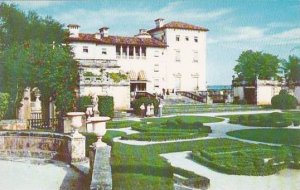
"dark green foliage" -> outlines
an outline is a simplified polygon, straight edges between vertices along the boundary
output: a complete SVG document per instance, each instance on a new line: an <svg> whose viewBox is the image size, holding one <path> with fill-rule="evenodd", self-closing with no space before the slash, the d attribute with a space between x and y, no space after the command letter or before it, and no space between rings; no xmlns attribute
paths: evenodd
<svg viewBox="0 0 300 190"><path fill-rule="evenodd" d="M293 96L288 94L289 93L285 90L281 90L279 94L279 95L274 96L271 101L272 105L273 108L280 109L295 109L297 106L298 102L296 98L296 97Z"/></svg>
<svg viewBox="0 0 300 190"><path fill-rule="evenodd" d="M2 120L8 109L8 108L10 97L8 93L0 93L0 120Z"/></svg>
<svg viewBox="0 0 300 190"><path fill-rule="evenodd" d="M141 106L143 103L146 106L150 106L152 103L154 106L154 110L155 116L158 112L158 107L159 103L157 99L153 98L142 97L138 99L137 99L132 102L133 110L134 108L134 113L137 115L141 115L140 105Z"/></svg>
<svg viewBox="0 0 300 190"><path fill-rule="evenodd" d="M101 116L109 116L107 117L113 118L114 116L114 104L113 97L111 96L98 96L98 108Z"/></svg>
<svg viewBox="0 0 300 190"><path fill-rule="evenodd" d="M77 110L80 112L86 112L87 105L91 105L92 103L92 97L90 96L81 96L81 98L80 96L78 100L77 98Z"/></svg>
<svg viewBox="0 0 300 190"><path fill-rule="evenodd" d="M300 126L300 121L298 120L293 120L293 125L296 126Z"/></svg>

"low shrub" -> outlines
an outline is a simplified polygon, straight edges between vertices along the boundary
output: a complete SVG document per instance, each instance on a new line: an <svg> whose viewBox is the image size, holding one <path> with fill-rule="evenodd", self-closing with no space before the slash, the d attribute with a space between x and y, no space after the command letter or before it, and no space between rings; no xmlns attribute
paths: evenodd
<svg viewBox="0 0 300 190"><path fill-rule="evenodd" d="M114 114L114 101L112 96L98 96L98 104L99 114L102 116L107 116L113 118Z"/></svg>
<svg viewBox="0 0 300 190"><path fill-rule="evenodd" d="M296 126L300 126L300 121L298 120L293 120L293 125Z"/></svg>
<svg viewBox="0 0 300 190"><path fill-rule="evenodd" d="M10 97L8 93L0 93L0 120L2 120L8 109L9 101L9 99Z"/></svg>
<svg viewBox="0 0 300 190"><path fill-rule="evenodd" d="M80 96L78 100L77 98L77 110L80 112L86 112L87 105L91 105L92 103L92 97L90 96L81 96L81 98Z"/></svg>
<svg viewBox="0 0 300 190"><path fill-rule="evenodd" d="M288 93L286 90L281 90L279 94L279 95L274 96L271 101L272 107L278 109L295 109L297 106L298 102L296 98L296 97L293 96L289 94Z"/></svg>

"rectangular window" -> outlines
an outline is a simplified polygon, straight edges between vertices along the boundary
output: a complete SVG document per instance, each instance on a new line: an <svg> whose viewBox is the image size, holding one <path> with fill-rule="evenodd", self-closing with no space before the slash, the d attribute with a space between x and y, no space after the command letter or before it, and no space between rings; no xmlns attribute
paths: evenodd
<svg viewBox="0 0 300 190"><path fill-rule="evenodd" d="M180 62L180 50L175 50L175 60L176 62Z"/></svg>
<svg viewBox="0 0 300 190"><path fill-rule="evenodd" d="M102 48L102 55L106 55L107 53L107 49L106 48Z"/></svg>
<svg viewBox="0 0 300 190"><path fill-rule="evenodd" d="M197 63L198 61L198 51L193 51L193 62Z"/></svg>
<svg viewBox="0 0 300 190"><path fill-rule="evenodd" d="M176 35L176 41L180 41L180 36L178 35Z"/></svg>
<svg viewBox="0 0 300 190"><path fill-rule="evenodd" d="M196 35L194 38L194 42L197 43L198 43L198 37Z"/></svg>
<svg viewBox="0 0 300 190"><path fill-rule="evenodd" d="M159 57L159 51L157 50L155 50L154 55L154 57Z"/></svg>
<svg viewBox="0 0 300 190"><path fill-rule="evenodd" d="M88 46L83 46L83 51L84 53L88 53Z"/></svg>
<svg viewBox="0 0 300 190"><path fill-rule="evenodd" d="M185 37L186 41L189 41L189 37L187 36Z"/></svg>

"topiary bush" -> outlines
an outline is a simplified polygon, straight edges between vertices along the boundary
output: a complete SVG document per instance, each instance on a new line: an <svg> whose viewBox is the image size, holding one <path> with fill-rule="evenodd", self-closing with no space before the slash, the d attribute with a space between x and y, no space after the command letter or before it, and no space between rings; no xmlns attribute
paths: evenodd
<svg viewBox="0 0 300 190"><path fill-rule="evenodd" d="M158 107L159 103L157 99L153 98L143 97L140 98L133 101L132 102L132 106L134 110L134 113L137 115L141 115L141 111L140 107L143 103L146 106L151 105L153 102L154 108L154 114L156 115L158 112Z"/></svg>
<svg viewBox="0 0 300 190"><path fill-rule="evenodd" d="M0 120L2 120L8 109L9 101L9 99L10 97L8 93L0 93Z"/></svg>
<svg viewBox="0 0 300 190"><path fill-rule="evenodd" d="M279 95L274 96L271 101L272 105L273 108L280 109L295 109L297 106L298 102L296 98L296 97L293 96L289 94L288 93L286 90L281 90L279 94Z"/></svg>
<svg viewBox="0 0 300 190"><path fill-rule="evenodd" d="M80 112L85 112L87 107L87 105L91 105L92 103L92 97L90 96L81 96L83 97L79 97L79 99L77 101L77 110Z"/></svg>
<svg viewBox="0 0 300 190"><path fill-rule="evenodd" d="M113 118L114 114L114 104L113 97L111 96L98 96L98 107L100 116L107 116Z"/></svg>

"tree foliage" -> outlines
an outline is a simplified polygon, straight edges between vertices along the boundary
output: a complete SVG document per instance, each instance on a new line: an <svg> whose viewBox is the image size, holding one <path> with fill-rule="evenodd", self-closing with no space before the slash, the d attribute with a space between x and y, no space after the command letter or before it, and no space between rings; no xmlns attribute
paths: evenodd
<svg viewBox="0 0 300 190"><path fill-rule="evenodd" d="M12 4L0 3L0 58L0 90L9 93L11 97L13 110L16 110L19 106L25 88L29 87L33 88L37 86L40 90L42 95L41 97L44 107L48 107L50 99L55 100L57 111L63 113L74 109L75 105L75 89L77 88L78 74L77 62L73 60L73 55L69 46L64 46L60 45L64 40L67 32L63 29L63 25L49 17L41 17L35 12L31 11L27 13L20 10L16 5Z"/></svg>
<svg viewBox="0 0 300 190"><path fill-rule="evenodd" d="M9 94L7 93L0 93L0 121L4 116L5 114L8 109L9 101Z"/></svg>
<svg viewBox="0 0 300 190"><path fill-rule="evenodd" d="M289 56L288 60L284 61L283 63L283 67L285 74L285 78L290 82L295 82L300 81L300 58L294 55L293 56Z"/></svg>
<svg viewBox="0 0 300 190"><path fill-rule="evenodd" d="M276 79L278 78L278 73L279 65L280 61L277 56L270 54L256 51L256 52L250 50L242 52L237 61L238 63L234 68L234 70L238 77L238 79L243 80L250 82L252 82L256 80L256 78L263 80L269 80L273 78Z"/></svg>
<svg viewBox="0 0 300 190"><path fill-rule="evenodd" d="M15 43L21 43L29 41L34 39L39 41L43 43L47 43L49 44L54 42L58 43L62 43L64 40L66 32L63 29L63 25L49 17L48 16L44 18L40 17L36 12L32 11L28 12L27 14L19 9L16 5L12 4L0 3L0 36L2 49L7 47Z"/></svg>
<svg viewBox="0 0 300 190"><path fill-rule="evenodd" d="M39 42L34 41L24 44L26 45L15 44L11 45L10 48L3 52L2 56L0 58L3 64L3 68L5 72L2 73L4 78L2 87L4 92L8 92L13 100L16 109L22 97L23 90L27 87L37 87L41 90L42 97L41 97L44 102L49 102L50 98L54 99L58 110L64 112L72 110L75 103L75 90L77 86L77 63L73 59L70 48L67 46L57 46L53 48L53 46Z"/></svg>

